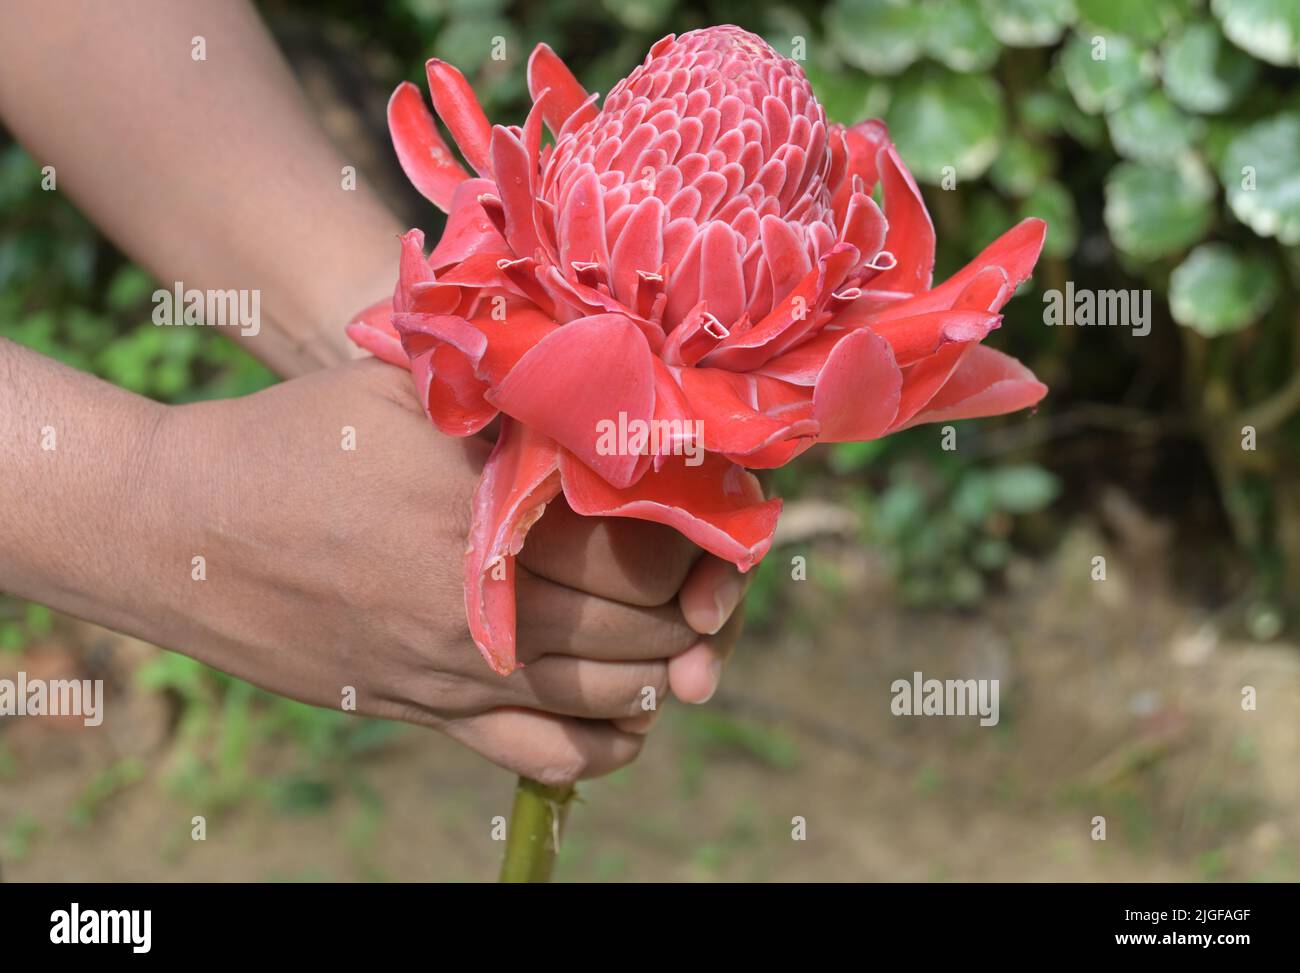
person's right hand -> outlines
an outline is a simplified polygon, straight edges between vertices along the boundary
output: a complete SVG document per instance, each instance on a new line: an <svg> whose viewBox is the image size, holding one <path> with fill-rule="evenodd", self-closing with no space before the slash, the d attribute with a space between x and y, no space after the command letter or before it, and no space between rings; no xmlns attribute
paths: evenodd
<svg viewBox="0 0 1300 973"><path fill-rule="evenodd" d="M602 775L636 757L649 721L642 705L648 686L661 706L671 683L679 697L706 699L740 627L739 613L717 631L743 595L738 575L667 528L642 522L578 518L557 499L529 536L518 571L518 650L525 667L505 679L491 670L474 647L465 624L461 567L472 495L490 444L480 439L455 440L435 432L422 412L405 372L371 360L343 365L293 380L245 398L167 408L148 444L147 481L133 506L142 548L133 554L161 568L154 591L133 607L145 637L281 694L321 706L341 707L351 686L357 712L437 727L505 768L551 784ZM203 580L195 580L194 558L202 557ZM343 448L351 428L356 448Z"/></svg>

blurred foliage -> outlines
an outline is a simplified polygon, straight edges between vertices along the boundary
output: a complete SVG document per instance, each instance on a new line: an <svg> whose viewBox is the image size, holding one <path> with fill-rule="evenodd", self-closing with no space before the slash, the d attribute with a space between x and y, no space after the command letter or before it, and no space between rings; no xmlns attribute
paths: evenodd
<svg viewBox="0 0 1300 973"><path fill-rule="evenodd" d="M363 809L372 807L377 796L360 775L356 760L388 744L404 727L389 721L356 718L337 710L314 707L263 691L184 656L165 651L138 670L135 677L141 690L167 693L176 703L179 720L166 783L171 792L212 815L248 799L262 800L279 813L294 815L322 810L346 792L361 798ZM268 768L257 765L256 756L262 744L279 739L293 744L298 760L291 768Z"/></svg>
<svg viewBox="0 0 1300 973"><path fill-rule="evenodd" d="M900 464L893 469L890 484L878 498L866 539L884 551L904 602L913 606L954 605L971 608L987 593L987 578L1005 567L1012 552L1011 537L1015 517L1044 510L1061 492L1057 477L1035 465L1005 465L987 469L965 466L945 471L927 466Z"/></svg>

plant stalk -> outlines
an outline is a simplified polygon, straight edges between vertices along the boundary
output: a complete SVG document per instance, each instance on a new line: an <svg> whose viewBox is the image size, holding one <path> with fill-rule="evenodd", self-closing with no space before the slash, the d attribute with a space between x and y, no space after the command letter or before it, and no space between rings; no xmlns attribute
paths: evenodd
<svg viewBox="0 0 1300 973"><path fill-rule="evenodd" d="M512 812L507 831L505 854L500 875L501 883L549 883L569 805L575 793L573 786L551 787L526 777L520 777L516 787Z"/></svg>

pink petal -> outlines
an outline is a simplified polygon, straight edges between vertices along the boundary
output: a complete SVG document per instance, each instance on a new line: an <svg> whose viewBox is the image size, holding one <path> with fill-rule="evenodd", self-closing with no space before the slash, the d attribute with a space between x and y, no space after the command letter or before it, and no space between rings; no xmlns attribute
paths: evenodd
<svg viewBox="0 0 1300 973"><path fill-rule="evenodd" d="M432 344L411 358L411 369L418 396L435 427L446 435L464 437L479 433L497 416L497 410L484 398L488 386L477 377L472 361L458 349L446 344Z"/></svg>
<svg viewBox="0 0 1300 973"><path fill-rule="evenodd" d="M472 636L481 653L496 672L507 676L516 669L515 557L523 546L525 535L560 489L558 470L559 449L554 442L507 418L502 421L499 437L489 457L472 501L472 520L464 566L466 611Z"/></svg>
<svg viewBox="0 0 1300 973"><path fill-rule="evenodd" d="M663 230L665 215L664 203L656 196L647 196L634 208L615 245L611 256L610 279L611 290L616 298L629 307L633 307L639 272L657 273L663 262Z"/></svg>
<svg viewBox="0 0 1300 973"><path fill-rule="evenodd" d="M428 259L429 265L436 271L460 262L473 255L484 252L505 253L508 249L506 242L489 219L477 198L485 193L497 193L496 184L489 180L468 178L457 186L452 198L446 226L442 235Z"/></svg>
<svg viewBox="0 0 1300 973"><path fill-rule="evenodd" d="M888 291L921 292L930 288L935 256L935 232L917 184L904 166L891 143L879 151L878 164L884 193L885 213L889 223L883 247L897 259L897 264L891 269L883 272L870 283L873 289Z"/></svg>
<svg viewBox="0 0 1300 973"><path fill-rule="evenodd" d="M811 418L812 402L807 392L763 376L745 375L719 369L695 367L682 369L679 376L682 389L695 417L703 422L704 443L708 450L737 456L754 453L774 443L817 435L818 423ZM773 391L781 385L789 390L784 396Z"/></svg>
<svg viewBox="0 0 1300 973"><path fill-rule="evenodd" d="M426 64L426 74L435 111L448 128L465 158L481 176L490 178L492 174L490 150L491 128L472 88L458 69L438 59L430 59Z"/></svg>
<svg viewBox="0 0 1300 973"><path fill-rule="evenodd" d="M836 244L803 279L765 318L746 331L733 332L702 360L705 365L741 372L756 369L766 361L797 343L819 323L821 307L858 260L858 251L850 245Z"/></svg>
<svg viewBox="0 0 1300 973"><path fill-rule="evenodd" d="M600 423L605 420L617 423L622 412L629 420L649 421L654 410L654 373L650 349L640 330L622 314L601 314L576 320L556 329L527 351L498 385L486 397L503 412L558 441L617 488L632 484L638 471L638 455L602 455L598 448Z"/></svg>
<svg viewBox="0 0 1300 973"><path fill-rule="evenodd" d="M780 499L765 500L756 477L721 457L703 453L701 466L687 466L685 457L673 457L658 471L649 472L630 488L617 490L567 453L561 456L560 467L565 497L573 511L587 516L615 516L646 520L671 526L697 545L745 571L757 563L770 548L781 506Z"/></svg>
<svg viewBox="0 0 1300 973"><path fill-rule="evenodd" d="M1036 379L1030 370L1015 359L992 348L977 346L970 349L945 385L907 425L956 420L1003 414L1034 405L1047 393L1047 387Z"/></svg>
<svg viewBox="0 0 1300 973"><path fill-rule="evenodd" d="M828 358L835 346L854 331L840 329L835 330L825 330L787 352L773 358L755 370L754 374L766 375L793 384L803 386L814 386Z"/></svg>
<svg viewBox="0 0 1300 973"><path fill-rule="evenodd" d="M905 371L902 391L895 423L891 428L891 432L903 428L918 413L923 409L950 378L966 353L978 346L962 343L951 343L942 346L935 354L911 366Z"/></svg>
<svg viewBox="0 0 1300 973"><path fill-rule="evenodd" d="M400 237L401 249L399 261L399 273L393 301L394 310L399 311L409 310L413 304L412 288L419 284L433 282L435 277L423 254L424 235L419 229L412 229Z"/></svg>
<svg viewBox="0 0 1300 973"><path fill-rule="evenodd" d="M499 194L505 214L505 237L514 253L519 256L532 256L540 245L534 223L534 192L533 187L536 158L531 159L522 139L503 126L495 126L491 140L491 153Z"/></svg>
<svg viewBox="0 0 1300 973"><path fill-rule="evenodd" d="M588 104L588 94L563 62L547 44L538 44L530 56L527 68L528 88L532 98L536 100L540 92L549 89L544 110L545 122L553 134L557 135L576 112L575 124L582 124L596 116L597 112L593 105Z"/></svg>
<svg viewBox="0 0 1300 973"><path fill-rule="evenodd" d="M878 157L881 148L891 143L884 123L874 120L869 120L847 128L832 126L832 134L837 130L843 135L846 154L842 179L833 189L833 204L838 224L843 222L852 195L856 192L871 193L879 180Z"/></svg>
<svg viewBox="0 0 1300 973"><path fill-rule="evenodd" d="M469 178L437 131L435 123L417 87L409 82L403 82L394 92L389 101L387 112L389 129L396 153L403 170L417 190L444 212L448 213L456 187Z"/></svg>
<svg viewBox="0 0 1300 973"><path fill-rule="evenodd" d="M864 328L850 333L833 348L817 381L814 392L814 415L821 426L820 440L830 442L871 440L884 435L896 417L902 391L902 375L888 341Z"/></svg>
<svg viewBox="0 0 1300 973"><path fill-rule="evenodd" d="M986 310L997 311L1020 284L1029 277L1038 258L1046 234L1046 224L1040 219L1031 218L1023 221L994 241L961 270L934 289L893 305L887 311L890 316L908 315L952 307L960 295L969 287L976 285L982 290L987 289L997 279L988 272L995 269L1004 272L1009 285Z"/></svg>
<svg viewBox="0 0 1300 973"><path fill-rule="evenodd" d="M894 358L900 367L912 364L935 353L942 345L952 342L978 342L999 325L1001 316L983 311L949 310L929 312L902 318L894 318L870 325L870 329L888 341L892 349Z"/></svg>
<svg viewBox="0 0 1300 973"><path fill-rule="evenodd" d="M572 263L593 262L608 268L609 262L606 235L603 195L598 176L588 167L587 171L577 178L569 190L566 202L559 215L558 233L561 253L561 272L568 278Z"/></svg>
<svg viewBox="0 0 1300 973"><path fill-rule="evenodd" d="M391 299L385 299L363 309L346 325L346 333L353 342L382 361L405 368L410 368L409 359L401 344L400 336L391 322L393 308Z"/></svg>

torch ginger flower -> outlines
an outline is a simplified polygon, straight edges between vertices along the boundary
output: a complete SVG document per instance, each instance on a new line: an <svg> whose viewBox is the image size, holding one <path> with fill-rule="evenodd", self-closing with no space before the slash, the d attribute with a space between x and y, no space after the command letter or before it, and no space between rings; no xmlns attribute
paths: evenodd
<svg viewBox="0 0 1300 973"><path fill-rule="evenodd" d="M501 414L500 432L476 493L464 568L469 630L488 663L505 675L515 668L514 560L530 527L559 492L577 514L639 518L670 525L702 548L747 571L771 546L781 502L765 498L751 469L778 468L817 442L867 441L916 424L1006 413L1035 404L1047 391L1021 363L979 343L1001 321L999 310L1034 267L1046 230L1041 220L1022 221L946 282L932 287L935 233L917 186L877 120L846 127L829 123L800 67L745 30L727 25L664 38L599 107L554 53L540 44L528 62L528 87L534 103L523 127L490 125L465 78L451 65L432 59L426 67L434 107L477 176L470 176L447 149L417 87L404 82L389 101L389 124L399 160L416 188L449 216L442 238L426 258L420 230L405 234L394 300L366 310L348 326L351 339L384 360L410 369L429 417L447 435L472 436ZM599 426L625 418L701 436L704 462L691 467L681 456L600 449ZM555 138L542 148L542 122ZM872 199L879 183L884 210Z"/></svg>

